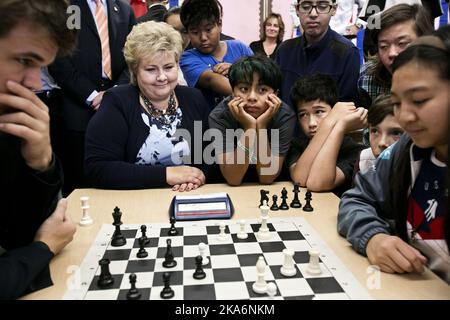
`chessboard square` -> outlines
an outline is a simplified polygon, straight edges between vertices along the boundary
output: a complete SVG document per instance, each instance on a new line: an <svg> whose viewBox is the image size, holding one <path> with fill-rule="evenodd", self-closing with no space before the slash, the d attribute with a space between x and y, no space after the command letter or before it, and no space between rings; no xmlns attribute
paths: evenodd
<svg viewBox="0 0 450 320"><path fill-rule="evenodd" d="M235 248L233 244L221 244L217 245L210 245L209 248L210 254L211 256L215 255L219 255L236 254Z"/></svg>
<svg viewBox="0 0 450 320"><path fill-rule="evenodd" d="M107 289L109 290L104 290L88 291L85 296L83 300L117 300L119 291L118 289Z"/></svg>
<svg viewBox="0 0 450 320"><path fill-rule="evenodd" d="M130 249L115 249L111 250L106 250L104 255L103 255L102 259L107 259L111 261L118 260L128 260L130 256L132 250Z"/></svg>
<svg viewBox="0 0 450 320"><path fill-rule="evenodd" d="M206 244L208 243L208 239L206 235L194 235L192 236L184 236L184 245L197 245L202 242Z"/></svg>
<svg viewBox="0 0 450 320"><path fill-rule="evenodd" d="M183 242L183 237L181 236L173 236L175 237L170 237L172 247L182 247L184 243ZM166 237L164 238L159 238L158 247L161 248L166 248L167 246L167 240L170 239Z"/></svg>
<svg viewBox="0 0 450 320"><path fill-rule="evenodd" d="M187 270L193 270L196 268L196 264L195 257L185 257L183 258L184 262L184 269ZM208 264L204 265L203 264L203 268L210 268L211 266L211 261L208 257L209 261Z"/></svg>
<svg viewBox="0 0 450 320"><path fill-rule="evenodd" d="M166 227L168 228L161 228L159 235L159 237L172 237L169 233L170 227ZM183 236L183 228L176 227L178 234L175 236Z"/></svg>
<svg viewBox="0 0 450 320"><path fill-rule="evenodd" d="M344 292L344 291L340 285L336 280L334 277L326 277L324 278L306 278L306 280L314 292L314 293L318 294L329 293L333 293Z"/></svg>
<svg viewBox="0 0 450 320"><path fill-rule="evenodd" d="M278 231L279 237L280 235L281 240L285 241L290 240L304 240L304 238L302 234L298 231Z"/></svg>
<svg viewBox="0 0 450 320"><path fill-rule="evenodd" d="M218 235L220 232L219 226L219 222L216 221L215 225L211 226L206 226L206 230L208 235ZM225 225L225 233L228 234L230 233L230 230L228 225Z"/></svg>
<svg viewBox="0 0 450 320"><path fill-rule="evenodd" d="M171 274L169 283L171 287L173 286L182 285L183 283L183 270L178 270L180 271L170 271L154 272L153 276L153 280L152 287L156 287L159 286L163 287L164 285L163 279L163 275L165 272L169 272Z"/></svg>
<svg viewBox="0 0 450 320"><path fill-rule="evenodd" d="M191 269L193 270L184 270L183 273L183 284L184 286L188 285L200 285L213 284L214 280L213 273L211 269L204 269L206 276L204 279L195 279L193 276L195 269ZM190 299L190 298L185 295L186 299Z"/></svg>
<svg viewBox="0 0 450 320"><path fill-rule="evenodd" d="M261 246L256 242L253 242L249 243L235 243L234 245L236 253L237 254L246 254L257 253L262 254Z"/></svg>
<svg viewBox="0 0 450 320"><path fill-rule="evenodd" d="M173 259L177 262L177 263L175 267L169 268L164 267L162 263L166 260L164 258L160 258L156 259L155 266L155 271L160 272L168 272L179 271L184 269L184 258L182 257L177 257Z"/></svg>
<svg viewBox="0 0 450 320"><path fill-rule="evenodd" d="M139 249L138 248L132 249L129 259L130 260L134 260L151 259L155 259L156 257L158 248L156 247L152 247L154 248L147 248L145 249L148 255L144 258L140 258L136 255L139 251Z"/></svg>
<svg viewBox="0 0 450 320"><path fill-rule="evenodd" d="M316 297L313 295L306 295L302 296L296 296L286 297L283 299L288 300L312 300Z"/></svg>
<svg viewBox="0 0 450 320"><path fill-rule="evenodd" d="M221 283L215 283L216 299L219 300L240 300L249 299L250 297L248 292L247 287L245 282L225 282Z"/></svg>
<svg viewBox="0 0 450 320"><path fill-rule="evenodd" d="M148 248L153 247L157 247L159 243L159 238L149 238L147 239L148 243L143 247ZM139 239L139 238L134 239L133 248L140 248Z"/></svg>
<svg viewBox="0 0 450 320"><path fill-rule="evenodd" d="M139 299L137 300L143 300L141 301L149 300L150 298L151 289L150 288L146 288L142 289L138 288L138 290L141 295ZM130 290L126 289L123 289L119 291L119 292L117 300L128 300L127 297L128 291Z"/></svg>
<svg viewBox="0 0 450 320"><path fill-rule="evenodd" d="M211 267L214 269L215 268L230 268L239 267L240 265L238 257L234 254L230 255L212 255L210 258Z"/></svg>
<svg viewBox="0 0 450 320"><path fill-rule="evenodd" d="M295 263L300 264L309 263L310 258L309 254L309 250L307 251L295 251L294 254L294 259Z"/></svg>
<svg viewBox="0 0 450 320"><path fill-rule="evenodd" d="M174 257L182 257L183 255L183 247L181 246L172 246L172 253ZM164 247L158 247L156 258L164 258L167 251L167 246L162 246Z"/></svg>
<svg viewBox="0 0 450 320"><path fill-rule="evenodd" d="M250 226L254 233L258 232L259 228L260 230L261 224L262 223L252 223ZM267 223L267 226L270 232L275 232L275 229L272 223Z"/></svg>
<svg viewBox="0 0 450 320"><path fill-rule="evenodd" d="M260 242L259 244L261 248L264 253L269 252L282 252L284 248L285 250L285 244L284 246L283 242L277 241L273 241L269 242Z"/></svg>
<svg viewBox="0 0 450 320"><path fill-rule="evenodd" d="M227 282L238 281L242 281L244 280L242 272L240 268L224 268L222 269L213 269L214 282Z"/></svg>
<svg viewBox="0 0 450 320"><path fill-rule="evenodd" d="M111 274L123 274L126 270L128 262L127 260L117 260L115 261L111 261L109 265L109 269ZM100 275L101 269L99 266L97 269L96 275Z"/></svg>
<svg viewBox="0 0 450 320"><path fill-rule="evenodd" d="M187 226L183 228L184 230L183 235L186 236L192 236L205 235L207 234L207 230L205 226L201 226L198 225L194 226Z"/></svg>
<svg viewBox="0 0 450 320"><path fill-rule="evenodd" d="M207 236L209 245L214 245L227 244L227 243L231 244L233 243L232 236L229 234L225 234L224 238L219 238L219 235L217 234L215 235L209 235Z"/></svg>
<svg viewBox="0 0 450 320"><path fill-rule="evenodd" d="M138 272L140 273L135 273L136 277L136 288L140 289L143 288L151 288L153 283L153 279L154 275L153 272ZM129 281L130 273L125 273L121 284L120 289L130 289L131 285Z"/></svg>
<svg viewBox="0 0 450 320"><path fill-rule="evenodd" d="M258 241L256 238L255 234L251 231L250 230L248 234L247 232L247 238L245 239L240 239L238 238L236 233L234 233L231 235L233 243L240 243L244 244L256 242L255 243Z"/></svg>
<svg viewBox="0 0 450 320"><path fill-rule="evenodd" d="M160 231L159 227L157 227L152 225L148 225L147 227L147 231L146 236L149 238L154 238L159 239L160 235Z"/></svg>
<svg viewBox="0 0 450 320"><path fill-rule="evenodd" d="M281 250L278 252L270 252L264 253L264 257L266 262L269 266L272 265L279 265L281 266L284 262L284 255Z"/></svg>
<svg viewBox="0 0 450 320"><path fill-rule="evenodd" d="M155 268L155 260L153 259L142 259L138 260L130 260L128 263L126 270L127 273L151 272L153 272Z"/></svg>
<svg viewBox="0 0 450 320"><path fill-rule="evenodd" d="M214 284L198 284L194 285L185 285L183 288L184 300L216 300L216 297L214 288Z"/></svg>
<svg viewBox="0 0 450 320"><path fill-rule="evenodd" d="M88 291L100 290L104 291L103 290L117 289L120 288L123 276L123 274L112 274L112 279L113 277L114 281L112 285L106 288L102 288L98 286L97 281L99 280L99 276L94 276L94 277L89 287Z"/></svg>
<svg viewBox="0 0 450 320"><path fill-rule="evenodd" d="M295 224L291 221L288 219L292 219L287 217L285 218L279 218L282 220L272 221L272 225L273 225L277 232L291 231L295 231L299 232L298 229ZM282 219L287 219L285 220Z"/></svg>
<svg viewBox="0 0 450 320"><path fill-rule="evenodd" d="M121 232L124 237L128 239L129 238L133 239L136 238L136 235L138 231L137 229L132 229L128 230L126 229L122 229Z"/></svg>
<svg viewBox="0 0 450 320"><path fill-rule="evenodd" d="M307 281L303 278L286 278L284 279L276 279L276 283L280 292L283 297L295 296L314 295L314 292L309 285Z"/></svg>
<svg viewBox="0 0 450 320"><path fill-rule="evenodd" d="M321 269L321 273L319 274L311 274L308 272L307 271L309 263L304 263L300 264L297 264L297 266L300 270L301 271L305 278L318 278L331 277L333 276L326 266L323 263L319 263L320 269Z"/></svg>
<svg viewBox="0 0 450 320"><path fill-rule="evenodd" d="M313 300L350 300L349 296L345 293L331 293L327 294L316 294Z"/></svg>
<svg viewBox="0 0 450 320"><path fill-rule="evenodd" d="M256 263L254 264L256 265L252 266L241 267L241 270L245 281L248 282L254 282L257 280L257 276ZM270 269L266 265L265 274L265 278L264 276L265 281L271 281L275 280L273 275Z"/></svg>
<svg viewBox="0 0 450 320"><path fill-rule="evenodd" d="M198 245L193 245L189 246L184 246L183 251L183 256L186 257L195 257L199 255L200 255L200 253ZM208 256L209 256L209 247L207 244L205 251L205 255Z"/></svg>
<svg viewBox="0 0 450 320"><path fill-rule="evenodd" d="M285 247L295 252L297 251L301 251L310 252L308 251L312 248L306 240L290 240L288 241L284 241Z"/></svg>
<svg viewBox="0 0 450 320"><path fill-rule="evenodd" d="M287 277L282 274L281 273L281 269L282 265L271 265L270 268L273 275L275 279L287 279L298 278L302 278L303 276L302 274L296 265L294 265L294 266L296 270L297 271L295 275L291 277Z"/></svg>
<svg viewBox="0 0 450 320"><path fill-rule="evenodd" d="M240 266L244 267L245 266L255 267L258 260L261 255L262 257L262 254L254 253L256 254L238 254L238 258L239 260Z"/></svg>
<svg viewBox="0 0 450 320"><path fill-rule="evenodd" d="M165 299L161 298L160 294L164 287L165 286L161 286L155 287L157 286L152 287L150 294L150 300L183 300L183 286L181 285L174 285L170 284L171 289L174 291L174 295L175 296L170 299Z"/></svg>

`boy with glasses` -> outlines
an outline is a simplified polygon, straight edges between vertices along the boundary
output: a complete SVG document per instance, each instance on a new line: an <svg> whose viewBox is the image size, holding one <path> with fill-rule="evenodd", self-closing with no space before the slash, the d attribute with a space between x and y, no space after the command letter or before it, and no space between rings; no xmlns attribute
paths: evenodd
<svg viewBox="0 0 450 320"><path fill-rule="evenodd" d="M278 50L276 60L283 74L283 83L281 89L281 97L283 101L290 102L289 95L290 90L297 78L319 72L331 76L337 84L340 93L339 100L358 103L357 79L358 80L360 63L358 49L350 41L329 28L330 19L336 12L337 5L335 0L319 1L299 0L296 9L303 31L303 36L285 41Z"/></svg>

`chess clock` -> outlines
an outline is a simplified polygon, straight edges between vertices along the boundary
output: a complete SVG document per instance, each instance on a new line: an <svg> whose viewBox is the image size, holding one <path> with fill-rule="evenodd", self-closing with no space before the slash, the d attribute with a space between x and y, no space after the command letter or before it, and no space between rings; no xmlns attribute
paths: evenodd
<svg viewBox="0 0 450 320"><path fill-rule="evenodd" d="M175 217L176 221L189 220L218 219L224 219L231 218L234 212L234 208L231 199L227 193L212 193L214 194L192 195L178 195L173 198L169 210L169 215Z"/></svg>

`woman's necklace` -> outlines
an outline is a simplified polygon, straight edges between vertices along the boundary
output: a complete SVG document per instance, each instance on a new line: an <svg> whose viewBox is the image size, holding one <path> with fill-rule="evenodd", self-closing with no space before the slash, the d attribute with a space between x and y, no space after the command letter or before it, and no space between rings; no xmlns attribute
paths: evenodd
<svg viewBox="0 0 450 320"><path fill-rule="evenodd" d="M165 110L157 109L147 97L141 93L140 94L141 97L144 103L146 111L150 114L149 115L157 121L162 123L167 124L170 122L166 116L171 116L176 114L177 107L174 92L172 91L169 98L168 104L168 108Z"/></svg>

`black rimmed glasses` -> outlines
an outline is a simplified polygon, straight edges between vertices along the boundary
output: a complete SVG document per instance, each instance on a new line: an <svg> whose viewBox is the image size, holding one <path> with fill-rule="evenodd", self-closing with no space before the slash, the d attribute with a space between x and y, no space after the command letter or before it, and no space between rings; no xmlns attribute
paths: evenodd
<svg viewBox="0 0 450 320"><path fill-rule="evenodd" d="M307 1L303 1L298 4L298 9L300 13L303 13L310 14L314 8L318 14L326 14L330 12L333 7L333 5L326 1L320 2L319 2L315 4L312 2Z"/></svg>

